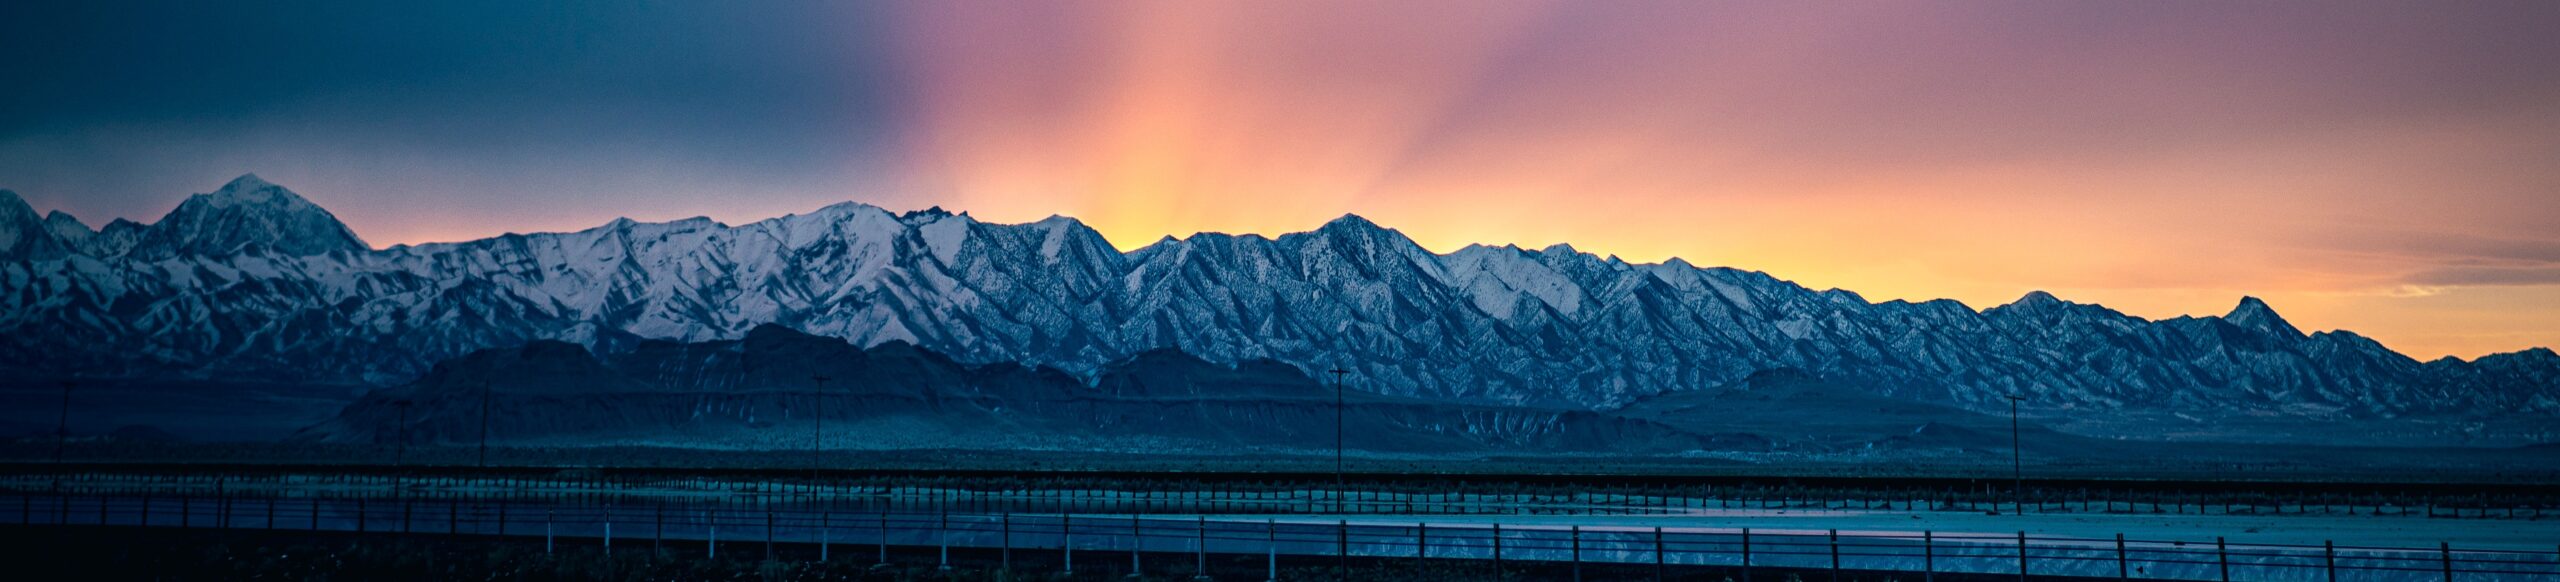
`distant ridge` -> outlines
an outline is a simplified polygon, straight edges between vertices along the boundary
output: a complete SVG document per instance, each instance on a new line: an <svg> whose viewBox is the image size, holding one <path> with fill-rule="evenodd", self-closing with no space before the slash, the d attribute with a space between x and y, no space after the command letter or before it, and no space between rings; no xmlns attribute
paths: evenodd
<svg viewBox="0 0 2560 582"><path fill-rule="evenodd" d="M1073 218L1004 226L937 209L899 214L854 202L734 227L702 218L652 224L620 219L594 229L374 250L318 206L250 175L192 200L155 224L73 230L30 209L14 195L0 196L1 367L97 375L217 375L398 384L418 377L436 360L544 339L609 348L647 340L736 340L758 325L777 324L866 346L904 341L969 362L1022 362L1089 376L1106 364L1168 347L1224 364L1267 358L1307 370L1352 369L1350 380L1381 393L1448 400L1609 407L1654 394L1726 385L1760 371L1791 367L1880 394L1989 410L2016 393L2038 405L2086 410L2207 410L2311 417L2560 413L2560 357L2543 348L2462 361L2419 362L2348 331L2303 334L2262 301L2244 298L2228 315L2151 321L2037 292L1980 312L1954 301L1872 303L1847 290L1814 291L1759 272L1669 264L1634 264L1555 246L1541 251L1479 245L1435 255L1393 230L1349 214L1312 231L1271 237L1202 234L1121 253Z"/></svg>
<svg viewBox="0 0 2560 582"><path fill-rule="evenodd" d="M499 443L583 446L619 444L756 449L799 448L821 437L811 420L823 417L832 429L827 447L863 449L1306 450L1330 443L1337 395L1292 367L1263 359L1228 368L1167 349L1105 364L1092 385L1054 369L1006 363L968 365L900 341L864 348L771 325L751 329L742 340L692 343L649 342L603 356L573 344L546 341L476 352L439 363L418 381L369 393L329 420L298 432L297 440L376 443L404 434L418 443L457 444L477 442L483 395L491 399L490 436ZM1469 405L1352 393L1343 418L1347 447L1403 453L1567 452L1637 454L1678 453L1716 446L1718 441L1655 422L1575 410Z"/></svg>

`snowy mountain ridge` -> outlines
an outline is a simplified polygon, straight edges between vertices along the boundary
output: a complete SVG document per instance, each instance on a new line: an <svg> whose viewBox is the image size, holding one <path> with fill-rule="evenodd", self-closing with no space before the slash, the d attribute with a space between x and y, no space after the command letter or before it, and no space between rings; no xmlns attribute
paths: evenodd
<svg viewBox="0 0 2560 582"><path fill-rule="evenodd" d="M1953 300L1871 303L1849 291L1808 289L1762 273L1684 263L1635 264L1558 245L1539 250L1474 245L1443 255L1355 215L1280 237L1205 233L1121 253L1085 224L1061 216L1026 224L992 224L937 209L899 214L855 202L734 226L698 218L651 224L626 220L572 233L512 234L474 241L371 249L325 210L281 187L247 175L147 226L120 220L94 232L63 213L41 218L12 193L0 197L0 368L95 375L226 375L389 384L413 380L435 362L478 350L552 339L612 349L650 339L696 342L736 339L765 323L871 346L902 340L970 362L1012 362L1089 375L1106 363L1167 347L1227 365L1267 357L1312 371L1342 367L1362 389L1400 396L1606 408L1656 393L1723 386L1762 370L1794 367L1894 396L1987 409L2018 393L2048 407L2250 410L2305 416L2385 416L2492 411L2560 413L2560 358L2545 348L2464 360L2417 361L2347 331L2303 333L2253 297L2226 315L2152 321L2038 292L1979 312Z"/></svg>

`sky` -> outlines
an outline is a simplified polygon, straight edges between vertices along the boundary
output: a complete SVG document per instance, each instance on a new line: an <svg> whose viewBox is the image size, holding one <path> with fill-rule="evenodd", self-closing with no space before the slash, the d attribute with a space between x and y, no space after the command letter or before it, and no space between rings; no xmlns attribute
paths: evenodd
<svg viewBox="0 0 2560 582"><path fill-rule="evenodd" d="M1571 245L1593 254L1755 269L1816 288L1849 288L1872 300L1953 298L1982 309L2039 289L2151 318L2223 314L2245 294L2264 298L2305 330L2352 329L2421 360L2560 345L2560 33L2560 2L2184 1L2116 2L1340 1L822 2L104 2L0 5L0 186L96 225L118 216L149 222L192 194L252 171L328 207L377 247L703 215L735 224L856 200L895 210L940 206L999 223L1076 216L1125 249L1198 232L1285 234L1356 212L1443 253L1470 244Z"/></svg>

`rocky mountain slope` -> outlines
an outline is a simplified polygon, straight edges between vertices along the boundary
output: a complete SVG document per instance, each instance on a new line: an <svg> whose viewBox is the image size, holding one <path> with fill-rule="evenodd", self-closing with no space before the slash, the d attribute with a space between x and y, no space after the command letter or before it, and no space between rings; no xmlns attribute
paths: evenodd
<svg viewBox="0 0 2560 582"><path fill-rule="evenodd" d="M0 365L23 371L101 375L169 375L408 382L444 358L547 339L618 352L647 340L734 341L768 323L873 347L900 341L969 362L1019 362L1093 380L1111 363L1168 347L1226 365L1266 358L1309 372L1339 368L1366 391L1450 401L1607 408L1666 392L1725 386L1765 370L1793 368L1886 396L1990 411L2014 393L2047 410L2202 410L2324 417L2560 413L2560 356L2544 348L2465 361L2416 361L2348 331L2301 333L2263 302L2246 298L2228 315L2152 321L2040 293L1981 311L1953 301L1872 303L1849 291L1808 289L1763 273L1683 263L1635 264L1571 249L1474 246L1439 255L1356 215L1278 238L1205 234L1120 252L1085 225L1063 216L1026 224L991 224L936 209L902 214L854 203L736 226L699 218L659 224L621 220L589 230L371 250L324 210L275 185L245 176L147 226L119 221L93 233L69 216L41 219L13 194L0 198Z"/></svg>

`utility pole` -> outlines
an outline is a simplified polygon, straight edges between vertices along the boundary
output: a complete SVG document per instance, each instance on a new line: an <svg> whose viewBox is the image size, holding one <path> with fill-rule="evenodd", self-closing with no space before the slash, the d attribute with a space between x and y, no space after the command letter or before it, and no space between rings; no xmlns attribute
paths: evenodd
<svg viewBox="0 0 2560 582"><path fill-rule="evenodd" d="M824 431L824 410L823 403L826 396L825 385L831 378L822 374L816 374L811 377L816 386L816 393L813 399L815 403L813 419L815 423L813 429L813 438L810 457L810 470L813 483L817 479L821 464L820 458Z"/></svg>
<svg viewBox="0 0 2560 582"><path fill-rule="evenodd" d="M403 399L393 402L393 406L399 410L399 423L394 427L397 440L395 447L395 466L405 466L405 447L409 439L408 434L409 426L408 413L413 401Z"/></svg>
<svg viewBox="0 0 2560 582"><path fill-rule="evenodd" d="M2019 403L2025 398L2019 395L2011 394L2005 396L2010 402L2012 410L2013 494L2013 510L2022 513L2023 489L2022 466L2022 452L2020 436Z"/></svg>
<svg viewBox="0 0 2560 582"><path fill-rule="evenodd" d="M1334 377L1337 397L1337 490L1334 495L1336 499L1337 512L1341 511L1344 505L1342 498L1347 489L1347 480L1345 476L1344 447L1344 415L1345 403L1343 377L1349 371L1338 368L1328 370Z"/></svg>
<svg viewBox="0 0 2560 582"><path fill-rule="evenodd" d="M59 381L62 391L59 412L56 445L53 456L53 463L57 465L63 463L68 433L67 429L68 407L71 394L77 384L76 380L66 380Z"/></svg>
<svg viewBox="0 0 2560 582"><path fill-rule="evenodd" d="M491 407L490 403L493 393L492 383L488 380L482 380L483 391L482 405L480 413L481 421L478 465L482 468L487 468L487 458Z"/></svg>

